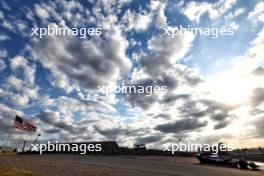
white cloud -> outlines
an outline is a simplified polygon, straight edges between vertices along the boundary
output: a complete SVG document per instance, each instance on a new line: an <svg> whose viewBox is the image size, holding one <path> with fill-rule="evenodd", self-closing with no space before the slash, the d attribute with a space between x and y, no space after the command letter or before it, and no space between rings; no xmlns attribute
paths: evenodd
<svg viewBox="0 0 264 176"><path fill-rule="evenodd" d="M167 26L167 18L165 14L165 10L167 5L166 1L153 0L151 1L150 2L150 8L153 18L153 22L156 26L158 28Z"/></svg>
<svg viewBox="0 0 264 176"><path fill-rule="evenodd" d="M11 8L5 1L1 1L1 5L3 8L3 9L7 10L11 10Z"/></svg>
<svg viewBox="0 0 264 176"><path fill-rule="evenodd" d="M13 30L12 24L5 19L5 16L3 12L1 10L0 12L0 16L1 26L2 26L10 30Z"/></svg>
<svg viewBox="0 0 264 176"><path fill-rule="evenodd" d="M4 20L2 24L2 26L10 30L11 31L14 29L11 23L5 20Z"/></svg>
<svg viewBox="0 0 264 176"><path fill-rule="evenodd" d="M0 104L0 122L1 120L0 129L2 132L3 128L4 127L8 127L8 129L6 130L14 132L15 131L14 128L11 128L12 125L15 117L15 115L19 115L21 116L25 114L21 111L14 109L11 108L4 104ZM3 134L1 131L0 135Z"/></svg>
<svg viewBox="0 0 264 176"><path fill-rule="evenodd" d="M137 13L133 11L128 10L125 14L122 19L126 25L126 29L128 30L132 30L133 29L137 31L142 31L146 30L149 26L152 20L152 15L150 14L145 14Z"/></svg>
<svg viewBox="0 0 264 176"><path fill-rule="evenodd" d="M24 73L26 84L28 84L28 86L34 86L35 76L35 71L36 73L35 66L36 65L29 65L28 61L22 56L19 55L11 59L10 65L12 70L14 71L18 69L18 68L22 68L24 72Z"/></svg>
<svg viewBox="0 0 264 176"><path fill-rule="evenodd" d="M20 79L12 75L7 78L7 82L13 86L18 90L20 90L22 88L23 84L23 80Z"/></svg>
<svg viewBox="0 0 264 176"><path fill-rule="evenodd" d="M264 23L264 2L262 1L261 1L257 3L253 11L249 13L248 18L250 20L251 20L255 23L260 22Z"/></svg>
<svg viewBox="0 0 264 176"><path fill-rule="evenodd" d="M126 96L125 100L134 107L132 108L141 107L144 112L151 112L156 115L157 107L161 107L163 103L162 102L169 93L173 93L179 87L188 87L188 85L194 86L200 79L193 75L191 71L187 71L187 69L182 67L176 63L185 56L185 54L190 50L193 41L195 37L192 33L185 33L185 35L178 36L173 38L169 37L159 36L153 36L148 42L148 50L146 54L142 54L140 59L141 67L133 70L132 77L128 84L137 86L141 85L145 87L148 86L167 86L168 90L167 94L160 93L155 94L151 96L147 96L144 94L130 94Z"/></svg>
<svg viewBox="0 0 264 176"><path fill-rule="evenodd" d="M0 42L7 41L5 40L10 40L10 37L6 35L2 34L0 34Z"/></svg>
<svg viewBox="0 0 264 176"><path fill-rule="evenodd" d="M6 67L5 61L1 59L0 60L0 72L3 71Z"/></svg>
<svg viewBox="0 0 264 176"><path fill-rule="evenodd" d="M200 21L200 17L205 13L209 11L212 13L213 13L211 9L212 8L210 4L205 2L201 3L197 3L197 2L192 1L183 9L183 13L192 21L200 22L198 21Z"/></svg>
<svg viewBox="0 0 264 176"><path fill-rule="evenodd" d="M0 49L0 58L4 58L8 56L7 51L4 49Z"/></svg>
<svg viewBox="0 0 264 176"><path fill-rule="evenodd" d="M24 107L28 106L29 100L30 99L26 96L24 96L17 94L13 94L15 95L10 96L10 98L13 104L18 105L16 106Z"/></svg>
<svg viewBox="0 0 264 176"><path fill-rule="evenodd" d="M245 8L240 8L236 9L234 12L230 12L224 17L226 20L230 20L244 13L245 12Z"/></svg>
<svg viewBox="0 0 264 176"><path fill-rule="evenodd" d="M255 38L250 44L250 48L247 50L245 55L243 59L238 61L239 62L235 64L238 66L236 66L238 70L244 70L244 72L251 72L257 68L257 67L262 66L264 65L264 53L262 52L264 49L264 28L262 28Z"/></svg>
<svg viewBox="0 0 264 176"><path fill-rule="evenodd" d="M232 28L235 32L236 29L237 31L240 26L239 25L239 24L233 21L234 22L232 22L228 24L228 28Z"/></svg>
<svg viewBox="0 0 264 176"><path fill-rule="evenodd" d="M43 20L45 20L49 18L49 13L45 10L46 9L41 6L37 4L35 6L35 11L37 16Z"/></svg>
<svg viewBox="0 0 264 176"><path fill-rule="evenodd" d="M165 15L165 10L167 5L166 1L153 0L151 0L148 6L149 10L149 12L148 12L144 10L140 10L140 12L132 11L130 9L126 11L125 15L122 18L121 23L124 24L123 29L127 31L130 30L134 30L138 32L141 32L147 30L148 27L150 27L150 25L154 25L158 28L165 27L167 26L167 18Z"/></svg>
<svg viewBox="0 0 264 176"><path fill-rule="evenodd" d="M2 11L0 11L0 19L4 19L4 15Z"/></svg>
<svg viewBox="0 0 264 176"><path fill-rule="evenodd" d="M8 89L8 93L6 97L9 100L14 104L18 106L23 108L28 107L33 100L37 100L38 96L38 88L35 84L35 75L36 69L34 64L30 64L23 56L18 55L10 60L10 67L15 74L17 73L18 69L22 69L22 72L19 72L19 77L14 75L10 75L6 80L6 86Z"/></svg>
<svg viewBox="0 0 264 176"><path fill-rule="evenodd" d="M0 98L5 98L6 96L7 94L8 96L8 93L2 89L0 87Z"/></svg>
<svg viewBox="0 0 264 176"><path fill-rule="evenodd" d="M218 19L221 15L225 14L236 2L236 0L219 0L219 1L215 3L201 2L197 2L193 1L189 2L186 6L182 8L182 12L192 21L194 21L199 22L201 17L202 16L206 13L208 13L210 19L215 20L213 19Z"/></svg>
<svg viewBox="0 0 264 176"><path fill-rule="evenodd" d="M53 78L57 80L56 82L58 86L66 89L71 81L73 85L79 86L85 89L97 89L97 86L108 85L116 82L120 77L122 75L130 70L131 64L130 60L127 57L125 52L128 45L127 40L121 35L120 30L109 32L104 33L104 38L100 37L94 37L89 40L80 40L79 38L71 36L65 36L61 37L57 36L50 36L42 39L35 42L32 51L35 55L39 59L43 66L51 71Z"/></svg>
<svg viewBox="0 0 264 176"><path fill-rule="evenodd" d="M185 33L185 35L180 35L174 38L165 36L155 36L151 38L148 42L148 46L149 52L146 56L142 56L141 63L145 70L149 73L154 74L152 75L158 74L164 70L165 69L176 63L178 60L182 59L192 46L192 43L195 37L194 34L190 33Z"/></svg>

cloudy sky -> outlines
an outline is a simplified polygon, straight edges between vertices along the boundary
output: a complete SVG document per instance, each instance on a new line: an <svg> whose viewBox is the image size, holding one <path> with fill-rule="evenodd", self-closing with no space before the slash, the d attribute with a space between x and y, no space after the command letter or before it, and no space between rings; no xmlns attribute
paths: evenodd
<svg viewBox="0 0 264 176"><path fill-rule="evenodd" d="M146 143L148 147L161 148L165 143L178 142L180 138L197 143L213 143L221 141L237 147L254 147L263 146L264 142L264 8L264 2L257 0L246 1L242 0L183 1L165 0L89 0L80 1L56 0L29 0L25 1L13 0L0 0L0 137L3 145L9 137L11 141L34 140L34 133L20 131L11 127L16 114L36 124L43 139L56 139L60 141L91 141L114 140L123 146L131 146L135 143ZM102 28L102 35L83 38L76 36L46 36L41 39L31 35L31 28L44 27L55 25L66 28L98 27ZM167 93L157 93L150 96L143 94L119 94L112 92L106 95L98 91L98 86L118 86L124 81L130 85L155 86L167 86ZM195 35L190 32L174 37L164 36L162 29L174 28L181 25L202 28L230 28L234 31L233 35L217 37Z"/></svg>

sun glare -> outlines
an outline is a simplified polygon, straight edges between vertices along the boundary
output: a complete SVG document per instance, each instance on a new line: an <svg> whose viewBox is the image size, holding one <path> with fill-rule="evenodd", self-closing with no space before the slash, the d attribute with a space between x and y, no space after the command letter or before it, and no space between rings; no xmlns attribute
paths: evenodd
<svg viewBox="0 0 264 176"><path fill-rule="evenodd" d="M210 93L209 96L213 99L220 102L226 103L232 105L246 104L249 100L252 89L253 84L251 79L248 79L241 76L233 76L229 74L223 74L209 80L207 85Z"/></svg>

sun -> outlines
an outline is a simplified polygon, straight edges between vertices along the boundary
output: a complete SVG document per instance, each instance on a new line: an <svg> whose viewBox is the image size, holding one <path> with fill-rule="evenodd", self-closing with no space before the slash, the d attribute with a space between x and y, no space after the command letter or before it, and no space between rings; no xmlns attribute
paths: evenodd
<svg viewBox="0 0 264 176"><path fill-rule="evenodd" d="M210 93L208 94L210 98L219 102L220 102L232 105L241 105L246 103L249 101L252 90L254 85L251 79L245 76L245 77L238 75L227 73L226 73L209 78L207 83L206 84L206 90Z"/></svg>

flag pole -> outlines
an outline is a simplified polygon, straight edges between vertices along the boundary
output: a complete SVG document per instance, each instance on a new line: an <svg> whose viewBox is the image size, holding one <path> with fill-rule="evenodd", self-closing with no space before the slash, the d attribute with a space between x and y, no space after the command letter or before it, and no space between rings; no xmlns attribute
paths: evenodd
<svg viewBox="0 0 264 176"><path fill-rule="evenodd" d="M24 152L25 147L26 143L25 139L23 142L22 152Z"/></svg>
<svg viewBox="0 0 264 176"><path fill-rule="evenodd" d="M9 147L10 141L10 134L9 132L7 139L7 147Z"/></svg>
<svg viewBox="0 0 264 176"><path fill-rule="evenodd" d="M38 133L34 141L33 140L33 144L32 142L33 146L37 141L38 137L41 136L41 133ZM32 144L31 146L29 150L31 151L32 147Z"/></svg>

